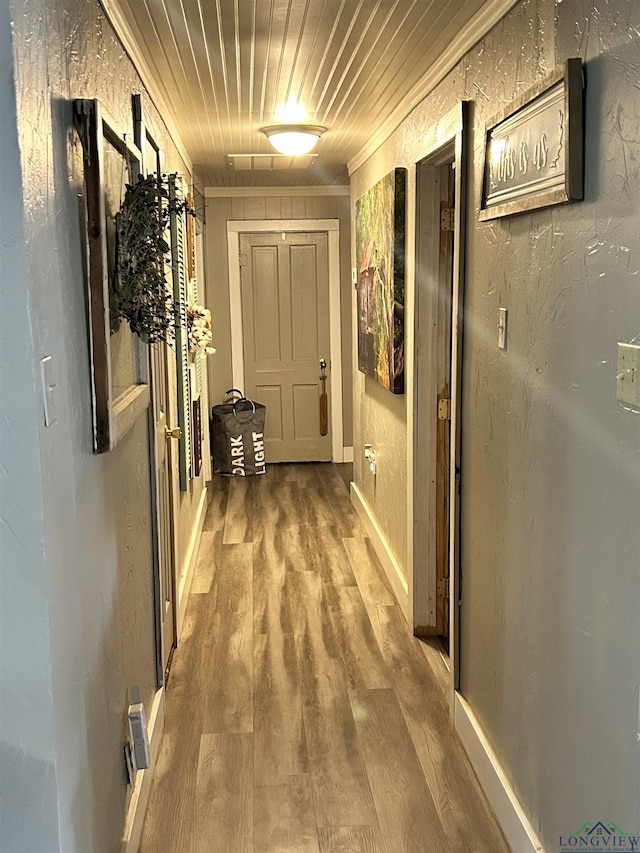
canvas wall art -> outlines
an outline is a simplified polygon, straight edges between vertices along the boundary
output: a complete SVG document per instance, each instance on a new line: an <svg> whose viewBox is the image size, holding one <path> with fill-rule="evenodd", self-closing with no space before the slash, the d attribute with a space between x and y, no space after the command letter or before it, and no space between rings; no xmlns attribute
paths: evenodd
<svg viewBox="0 0 640 853"><path fill-rule="evenodd" d="M405 211L406 169L396 168L366 192L356 203L356 255L358 266L358 369L395 394L404 394L404 296L405 262Z"/></svg>

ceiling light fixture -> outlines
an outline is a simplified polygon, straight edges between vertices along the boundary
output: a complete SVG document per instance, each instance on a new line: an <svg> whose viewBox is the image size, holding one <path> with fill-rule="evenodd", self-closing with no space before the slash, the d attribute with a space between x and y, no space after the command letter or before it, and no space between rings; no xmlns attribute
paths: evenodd
<svg viewBox="0 0 640 853"><path fill-rule="evenodd" d="M308 153L316 144L326 129L320 126L300 124L284 124L265 127L261 129L277 151L290 156L302 155Z"/></svg>

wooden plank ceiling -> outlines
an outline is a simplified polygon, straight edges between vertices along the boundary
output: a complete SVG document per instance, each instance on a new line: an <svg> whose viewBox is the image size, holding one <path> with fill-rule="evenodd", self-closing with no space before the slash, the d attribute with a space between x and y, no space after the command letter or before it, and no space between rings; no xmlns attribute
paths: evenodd
<svg viewBox="0 0 640 853"><path fill-rule="evenodd" d="M413 91L464 29L468 32L486 0L104 0L105 8L114 10L147 67L153 86L172 114L199 179L207 186L347 184L347 163L366 145L373 131L387 121L400 101ZM287 108L297 107L301 120L328 128L318 144L313 164L304 169L234 169L229 160L229 154L270 154L274 152L259 128L282 121Z"/></svg>

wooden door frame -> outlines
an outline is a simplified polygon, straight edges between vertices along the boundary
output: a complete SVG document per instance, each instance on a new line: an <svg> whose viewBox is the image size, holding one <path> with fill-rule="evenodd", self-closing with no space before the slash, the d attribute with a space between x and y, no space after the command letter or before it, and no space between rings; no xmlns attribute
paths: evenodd
<svg viewBox="0 0 640 853"><path fill-rule="evenodd" d="M157 465L158 441L167 439L158 439L156 418L158 387L160 383L164 383L167 426L178 421L174 413L176 391L175 378L171 371L170 358L171 349L168 345L161 343L155 346L165 346L164 370L160 376L156 374L151 347L147 347L147 361L151 393L148 414L150 480L153 539L153 560L156 684L158 690L163 690L165 669L165 649L167 641L176 646L178 635L178 607L177 570L179 559L176 527L179 511L176 477L176 459L172 441L165 448L169 498L167 509L169 529L171 566L169 572L171 579L172 636L167 638L164 626L163 611L164 606L161 557L160 504L158 494ZM161 138L156 127L143 110L141 94L133 94L132 101L134 140L141 152L142 160L141 165L145 173L155 172L162 174L164 154L157 140ZM146 162L147 143L153 150L155 155L152 163Z"/></svg>
<svg viewBox="0 0 640 853"><path fill-rule="evenodd" d="M440 220L439 197L430 178L438 168L450 161L456 161L452 297L451 364L450 503L449 554L450 580L449 627L451 688L450 697L453 713L455 692L460 684L459 650L460 622L460 430L465 234L467 192L468 102L461 102L434 125L427 137L423 156L416 165L416 239L414 341L413 346L414 374L411 392L413 398L410 446L412 482L412 592L414 629L435 627L436 566L435 559L435 454L421 454L423 441L429 447L435 442L435 426L437 399L435 352L435 336L430 334L435 320L433 276L437 279L438 271L430 264L429 257L438 260ZM428 550L424 560L419 564L419 556L426 540ZM423 528L426 517L428 526L426 538Z"/></svg>
<svg viewBox="0 0 640 853"><path fill-rule="evenodd" d="M240 234L296 232L319 232L327 234L328 242L329 295L331 405L330 410L332 438L332 462L344 462L343 431L341 315L340 310L340 258L339 235L340 223L338 219L299 219L295 220L253 220L227 221L231 336L232 382L234 387L244 388L244 351L239 253Z"/></svg>

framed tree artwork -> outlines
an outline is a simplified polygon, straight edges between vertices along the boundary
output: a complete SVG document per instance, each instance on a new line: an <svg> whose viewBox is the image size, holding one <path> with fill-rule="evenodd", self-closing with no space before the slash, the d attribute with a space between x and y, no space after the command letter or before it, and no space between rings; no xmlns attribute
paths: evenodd
<svg viewBox="0 0 640 853"><path fill-rule="evenodd" d="M405 218L406 168L396 168L372 187L356 203L356 255L358 266L358 369L395 394L404 394L404 297L405 275Z"/></svg>

